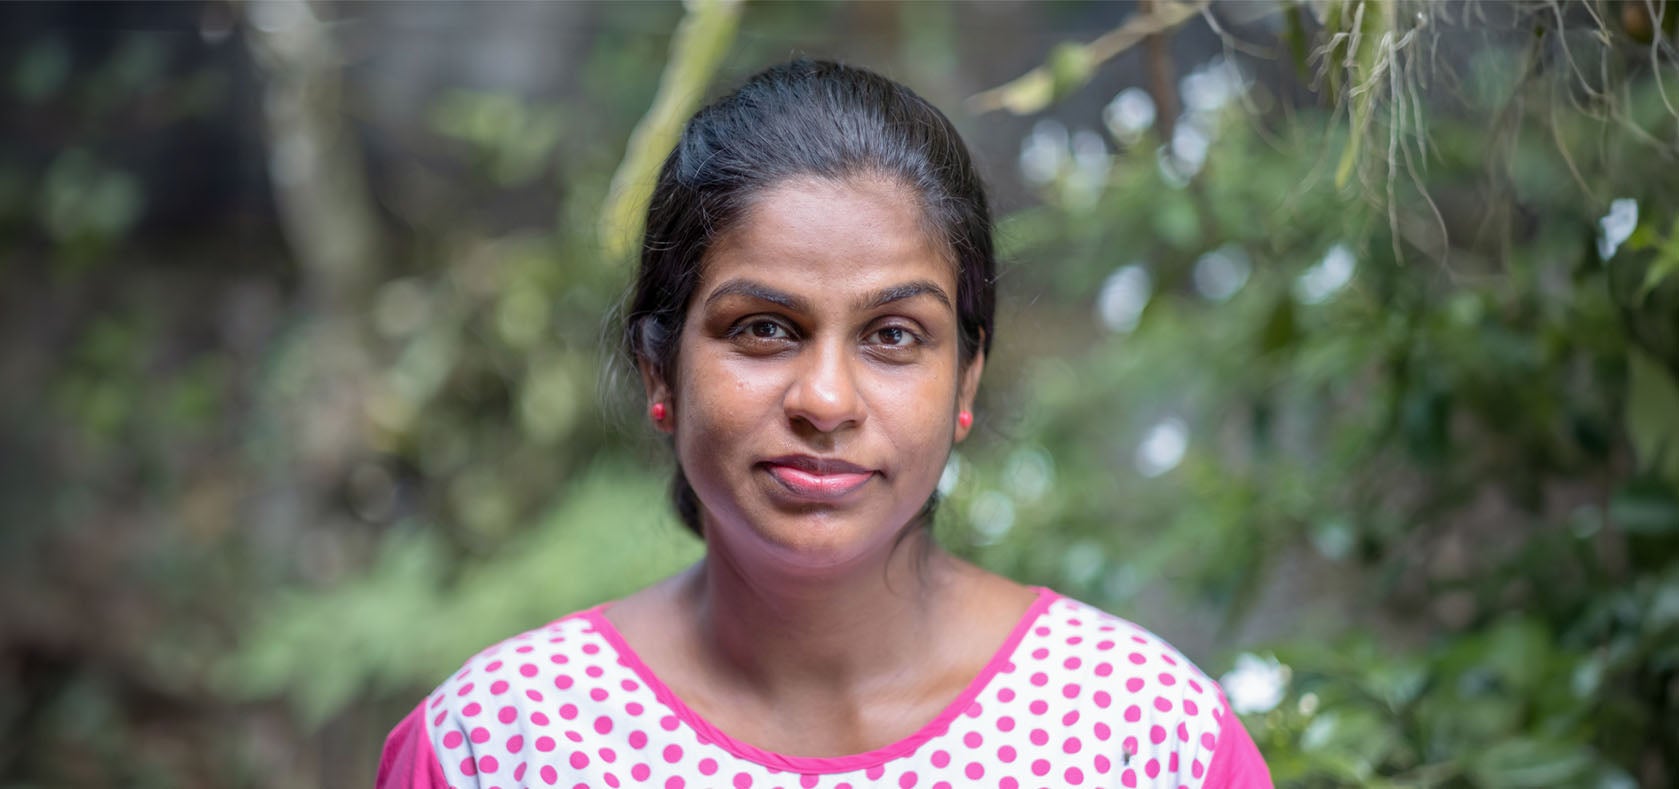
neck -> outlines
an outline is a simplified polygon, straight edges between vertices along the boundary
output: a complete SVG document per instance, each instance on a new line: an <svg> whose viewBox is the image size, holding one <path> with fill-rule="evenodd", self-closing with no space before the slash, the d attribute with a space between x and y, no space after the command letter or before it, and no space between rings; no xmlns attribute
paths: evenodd
<svg viewBox="0 0 1679 789"><path fill-rule="evenodd" d="M844 694L904 676L930 657L929 643L955 560L939 548L924 529L916 529L882 560L857 567L807 574L749 569L721 546L713 545L687 584L702 642L721 668L741 680L742 685L767 698L815 694Z"/></svg>

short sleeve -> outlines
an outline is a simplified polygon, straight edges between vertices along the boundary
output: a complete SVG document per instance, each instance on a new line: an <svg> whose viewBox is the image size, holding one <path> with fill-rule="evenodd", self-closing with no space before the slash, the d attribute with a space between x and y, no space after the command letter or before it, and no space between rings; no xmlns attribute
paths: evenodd
<svg viewBox="0 0 1679 789"><path fill-rule="evenodd" d="M393 728L385 742L376 779L376 789L447 789L449 785L440 768L427 731L423 701Z"/></svg>
<svg viewBox="0 0 1679 789"><path fill-rule="evenodd" d="M1220 731L1202 789L1272 789L1273 785L1268 768L1251 737L1236 714L1226 707L1220 717Z"/></svg>

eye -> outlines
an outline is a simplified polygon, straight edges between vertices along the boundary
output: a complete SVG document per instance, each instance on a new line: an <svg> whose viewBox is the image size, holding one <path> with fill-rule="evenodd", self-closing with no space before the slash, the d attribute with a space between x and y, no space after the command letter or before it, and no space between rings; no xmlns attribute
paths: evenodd
<svg viewBox="0 0 1679 789"><path fill-rule="evenodd" d="M885 348L896 349L908 348L917 344L920 338L907 328L895 325L882 327L871 334L870 338L874 344Z"/></svg>
<svg viewBox="0 0 1679 789"><path fill-rule="evenodd" d="M746 324L746 333L754 339L772 340L785 338L789 335L784 327L774 321L759 319Z"/></svg>
<svg viewBox="0 0 1679 789"><path fill-rule="evenodd" d="M767 316L750 316L739 321L728 327L724 334L724 338L745 347L760 349L781 346L796 339L795 331L783 320Z"/></svg>

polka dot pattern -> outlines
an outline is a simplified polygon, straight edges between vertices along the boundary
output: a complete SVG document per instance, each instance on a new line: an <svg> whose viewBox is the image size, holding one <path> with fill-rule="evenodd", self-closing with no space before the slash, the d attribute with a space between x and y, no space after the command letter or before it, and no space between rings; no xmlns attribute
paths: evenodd
<svg viewBox="0 0 1679 789"><path fill-rule="evenodd" d="M663 684L624 646L598 608L576 614L485 649L431 695L420 709L440 772L458 789L516 786L613 787L760 787L840 789L934 787L1200 787L1216 747L1226 706L1216 686L1163 640L1127 621L1047 591L1010 642L946 712L906 740L863 755L833 759L803 759L770 753L734 741L672 700Z"/></svg>

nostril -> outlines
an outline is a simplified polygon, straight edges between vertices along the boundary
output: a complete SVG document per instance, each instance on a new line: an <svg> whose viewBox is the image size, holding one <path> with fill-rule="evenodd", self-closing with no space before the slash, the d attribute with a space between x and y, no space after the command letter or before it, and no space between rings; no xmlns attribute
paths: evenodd
<svg viewBox="0 0 1679 789"><path fill-rule="evenodd" d="M817 432L832 432L860 422L862 418L862 397L857 388L856 371L851 368L849 359L843 349L812 354L809 365L787 391L785 405L789 417L804 422Z"/></svg>

